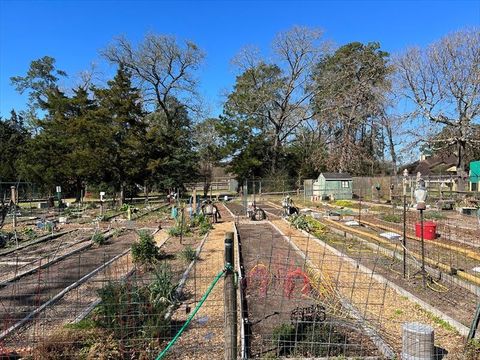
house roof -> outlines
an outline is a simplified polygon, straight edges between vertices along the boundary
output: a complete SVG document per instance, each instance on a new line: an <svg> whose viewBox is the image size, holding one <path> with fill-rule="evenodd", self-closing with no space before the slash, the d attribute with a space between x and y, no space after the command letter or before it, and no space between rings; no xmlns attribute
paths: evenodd
<svg viewBox="0 0 480 360"><path fill-rule="evenodd" d="M319 174L324 176L323 177L327 180L352 180L352 178L350 174L348 173L323 173Z"/></svg>
<svg viewBox="0 0 480 360"><path fill-rule="evenodd" d="M417 161L413 163L406 166L410 174L415 174L419 171L422 175L443 174L451 172L456 172L456 165L459 159L454 155L444 156L440 156L436 155L438 156L433 156L421 161Z"/></svg>

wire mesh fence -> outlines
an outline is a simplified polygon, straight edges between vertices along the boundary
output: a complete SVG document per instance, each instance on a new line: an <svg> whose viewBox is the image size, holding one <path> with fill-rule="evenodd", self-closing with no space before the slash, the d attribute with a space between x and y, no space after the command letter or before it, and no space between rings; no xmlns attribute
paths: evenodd
<svg viewBox="0 0 480 360"><path fill-rule="evenodd" d="M246 181L240 197L217 206L221 214L218 223L210 224L214 219L196 217L163 222L165 229L157 230L156 215L129 227L112 222L102 231L88 223L71 225L68 232L39 242L24 240L0 250L0 313L1 317L0 354L13 354L36 359L158 359L223 359L233 339L237 345L234 358L346 358L381 359L408 356L429 359L475 359L480 354L471 341L465 349L467 335L474 327L476 309L480 302L479 249L478 241L480 228L475 207L476 192L465 193L466 198L455 200L452 210L439 209L434 198L427 198L427 207L421 213L408 198L414 183L407 185L403 196L403 180L389 189L386 195L377 196L375 185L356 185L355 179L336 179L338 187L316 187L314 191L351 191L351 199L329 198L312 192L308 197L303 182L292 180L279 188L262 180ZM226 283L225 236L232 230L235 234L234 286L236 330L235 340L230 337L232 325L228 320ZM143 242L137 231L141 227L154 232L153 243ZM261 208L267 218L252 217L251 208ZM208 223L209 235L200 235L199 221ZM153 251L154 262L147 261ZM145 255L139 263L138 252ZM297 212L287 211L286 204ZM462 208L474 208L470 213ZM180 227L182 236L176 236Z"/></svg>

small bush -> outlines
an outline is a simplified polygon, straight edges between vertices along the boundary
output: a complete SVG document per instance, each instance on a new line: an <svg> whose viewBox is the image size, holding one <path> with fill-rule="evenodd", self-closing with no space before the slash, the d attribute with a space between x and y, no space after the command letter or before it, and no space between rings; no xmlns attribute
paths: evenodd
<svg viewBox="0 0 480 360"><path fill-rule="evenodd" d="M189 245L187 245L180 253L180 258L182 258L186 263L190 263L192 261L196 259L196 250Z"/></svg>
<svg viewBox="0 0 480 360"><path fill-rule="evenodd" d="M92 238L92 242L97 245L100 246L104 245L107 241L107 240L103 234L101 233L95 233Z"/></svg>
<svg viewBox="0 0 480 360"><path fill-rule="evenodd" d="M159 248L157 247L152 235L145 231L139 232L140 238L138 242L132 244L131 250L133 262L145 265L150 264L154 262L159 259L160 255Z"/></svg>
<svg viewBox="0 0 480 360"><path fill-rule="evenodd" d="M306 215L292 215L289 219L291 223L295 228L307 231L309 230L309 224Z"/></svg>

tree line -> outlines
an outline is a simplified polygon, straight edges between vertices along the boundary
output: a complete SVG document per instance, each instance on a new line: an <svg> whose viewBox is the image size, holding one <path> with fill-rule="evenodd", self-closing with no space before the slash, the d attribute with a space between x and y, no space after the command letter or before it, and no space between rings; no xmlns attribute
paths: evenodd
<svg viewBox="0 0 480 360"><path fill-rule="evenodd" d="M233 87L225 96L223 114L216 118L202 117L202 100L198 93L198 71L206 55L194 42L181 42L171 36L149 34L136 46L124 38L117 39L101 53L106 59L117 66L116 76L101 87L87 74L80 85L66 89L60 85L67 74L56 67L55 59L49 56L33 61L25 75L10 78L19 93L28 93L28 104L23 111L12 110L10 118L0 120L0 181L31 181L50 189L61 183L78 196L86 183L102 186L124 195L126 191L138 192L140 188L167 190L191 181L205 181L207 191L214 166L223 165L241 181L253 177L276 179L301 179L316 177L320 171L350 172L355 175L397 174L402 150L421 145L437 153L452 153L458 157L457 171L461 188L469 161L480 155L480 95L480 31L474 27L449 34L425 48L411 48L393 56L383 50L378 42L352 42L336 48L323 39L321 30L304 27L295 27L276 36L267 55L252 47L242 49L233 61L238 71Z"/></svg>

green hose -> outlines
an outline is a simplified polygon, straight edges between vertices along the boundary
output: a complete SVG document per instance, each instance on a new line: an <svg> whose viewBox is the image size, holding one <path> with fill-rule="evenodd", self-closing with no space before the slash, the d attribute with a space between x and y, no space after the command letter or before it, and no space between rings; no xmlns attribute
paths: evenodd
<svg viewBox="0 0 480 360"><path fill-rule="evenodd" d="M220 271L215 278L191 314L172 340L168 344L166 348L157 356L156 360L160 360L164 358L169 349L173 346L183 332L187 327L193 318L205 301L210 293L213 289L216 284L222 276L227 270L231 270L231 266L227 264L226 268Z"/></svg>

